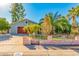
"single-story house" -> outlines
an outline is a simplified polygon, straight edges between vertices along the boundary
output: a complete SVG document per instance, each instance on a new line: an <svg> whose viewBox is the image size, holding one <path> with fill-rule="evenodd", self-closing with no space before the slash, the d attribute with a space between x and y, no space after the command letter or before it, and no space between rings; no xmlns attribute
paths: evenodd
<svg viewBox="0 0 79 59"><path fill-rule="evenodd" d="M9 29L9 33L12 34L26 34L26 33L23 28L25 28L23 27L29 24L27 23L36 23L32 21L27 19L23 19L25 20L14 22L16 23L11 24L11 28Z"/></svg>

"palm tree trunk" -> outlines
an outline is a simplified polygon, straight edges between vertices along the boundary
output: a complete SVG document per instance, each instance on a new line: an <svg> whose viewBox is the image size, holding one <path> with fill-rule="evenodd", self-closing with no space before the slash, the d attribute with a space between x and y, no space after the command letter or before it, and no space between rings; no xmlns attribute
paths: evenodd
<svg viewBox="0 0 79 59"><path fill-rule="evenodd" d="M72 17L72 26L76 26L76 22L74 14Z"/></svg>
<svg viewBox="0 0 79 59"><path fill-rule="evenodd" d="M76 18L73 14L72 19L72 24L71 33L76 33L74 34L78 33L78 29L76 23Z"/></svg>

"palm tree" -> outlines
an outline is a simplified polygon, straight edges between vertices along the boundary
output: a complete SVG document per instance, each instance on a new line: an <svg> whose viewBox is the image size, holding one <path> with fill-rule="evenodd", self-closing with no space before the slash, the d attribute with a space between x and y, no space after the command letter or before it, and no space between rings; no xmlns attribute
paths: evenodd
<svg viewBox="0 0 79 59"><path fill-rule="evenodd" d="M75 26L76 24L76 14L77 16L76 9L75 8L71 8L73 9L69 10L69 15L71 16L72 20L72 26Z"/></svg>
<svg viewBox="0 0 79 59"><path fill-rule="evenodd" d="M52 25L52 16L51 18L50 14L47 14L44 18L43 23L42 21L41 28L42 34L47 35L47 36L51 34L53 26Z"/></svg>
<svg viewBox="0 0 79 59"><path fill-rule="evenodd" d="M50 13L46 14L46 16L49 16L51 20L52 28L52 33L51 31L52 34L55 33L55 26L54 25L56 24L54 24L57 19L61 17L61 13L60 15L59 12L54 13L56 14ZM40 19L39 25L40 24L41 25L43 23L44 19L45 18Z"/></svg>
<svg viewBox="0 0 79 59"><path fill-rule="evenodd" d="M57 20L60 16L61 18L61 14L59 14L58 10L55 14L50 12L51 13L45 14L48 15L51 17L52 21L55 20ZM43 22L44 18L40 19L39 25L40 24Z"/></svg>
<svg viewBox="0 0 79 59"><path fill-rule="evenodd" d="M70 33L70 27L71 27L69 23L65 17L63 15L62 17L55 21L55 29L56 33Z"/></svg>
<svg viewBox="0 0 79 59"><path fill-rule="evenodd" d="M78 14L77 7L75 8L71 8L73 9L69 10L69 15L70 17L71 15L72 21L71 33L78 33L78 29L76 23L76 17Z"/></svg>

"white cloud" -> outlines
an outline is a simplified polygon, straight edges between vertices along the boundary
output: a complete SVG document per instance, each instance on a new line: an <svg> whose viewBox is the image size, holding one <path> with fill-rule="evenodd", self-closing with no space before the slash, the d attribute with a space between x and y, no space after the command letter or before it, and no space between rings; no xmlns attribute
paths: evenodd
<svg viewBox="0 0 79 59"><path fill-rule="evenodd" d="M0 12L4 12L10 9L10 5L12 4L0 4Z"/></svg>
<svg viewBox="0 0 79 59"><path fill-rule="evenodd" d="M11 19L10 12L9 14L11 4L0 4L0 17L6 18L8 22L9 21L10 23Z"/></svg>

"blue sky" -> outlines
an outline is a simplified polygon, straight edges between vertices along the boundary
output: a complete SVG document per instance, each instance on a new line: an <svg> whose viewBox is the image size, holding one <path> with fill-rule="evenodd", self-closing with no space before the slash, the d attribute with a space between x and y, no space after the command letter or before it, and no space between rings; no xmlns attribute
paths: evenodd
<svg viewBox="0 0 79 59"><path fill-rule="evenodd" d="M23 4L23 5L25 9L26 14L25 18L26 18L33 21L38 22L39 22L39 20L45 16L45 14L49 13L50 12L54 13L58 11L61 15L64 15L68 14L68 10L71 9L71 8L76 6L79 5L79 4L73 3L27 3ZM10 8L10 5L8 5L4 7L0 7L0 17L5 17L10 23L11 21L11 16L9 12Z"/></svg>

